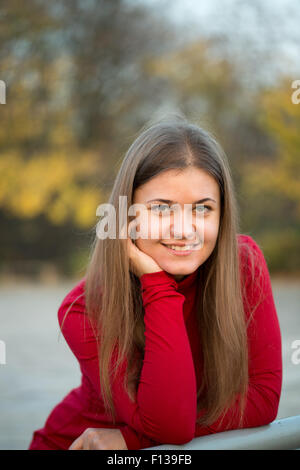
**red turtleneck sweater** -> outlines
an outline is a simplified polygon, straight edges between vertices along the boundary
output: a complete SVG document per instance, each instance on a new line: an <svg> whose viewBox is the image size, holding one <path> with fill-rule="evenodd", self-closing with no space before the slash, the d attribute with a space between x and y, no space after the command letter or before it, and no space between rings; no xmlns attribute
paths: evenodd
<svg viewBox="0 0 300 470"><path fill-rule="evenodd" d="M126 365L125 361L112 388L113 397L116 413L116 425L111 423L105 411L99 386L99 375L97 346L92 327L85 312L84 294L75 301L64 322L62 332L69 346L78 360L82 374L81 385L71 391L51 412L43 428L35 430L29 449L68 449L72 442L88 428L120 428L129 450L144 448L165 444L183 444L197 437L238 427L238 418L235 413L236 405L228 410L219 428L219 420L207 427L196 424L197 415L197 389L201 382L202 374L201 347L198 336L195 309L198 269L181 281L176 283L174 276L163 271L143 275L140 279L142 296L145 313L145 352L136 401L131 402L122 385ZM243 427L254 427L268 424L276 418L281 390L282 376L281 336L268 269L262 251L250 236L238 234L238 240L247 244L258 256L256 272L262 267L260 285L252 284L249 275L246 284L245 315L249 313L248 306L256 305L261 285L264 299L257 309L247 330L249 355L249 386ZM65 297L58 311L58 318L60 326L69 306L83 292L85 277ZM243 268L248 273L250 268L246 264ZM243 250L239 255L243 259Z"/></svg>

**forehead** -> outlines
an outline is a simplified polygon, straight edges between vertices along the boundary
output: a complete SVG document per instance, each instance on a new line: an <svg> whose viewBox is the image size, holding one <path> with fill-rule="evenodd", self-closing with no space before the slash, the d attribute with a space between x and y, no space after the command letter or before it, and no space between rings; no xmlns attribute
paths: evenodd
<svg viewBox="0 0 300 470"><path fill-rule="evenodd" d="M191 167L183 170L174 169L165 171L156 176L143 185L136 189L134 196L134 202L145 202L148 200L156 198L167 199L178 202L182 201L186 203L192 202L204 198L209 197L219 201L219 187L217 182L210 174L203 170L195 167Z"/></svg>

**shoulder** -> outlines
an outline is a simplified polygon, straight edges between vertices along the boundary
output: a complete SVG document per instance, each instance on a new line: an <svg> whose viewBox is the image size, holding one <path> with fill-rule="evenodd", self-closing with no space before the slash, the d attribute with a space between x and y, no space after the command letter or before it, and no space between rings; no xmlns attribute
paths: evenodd
<svg viewBox="0 0 300 470"><path fill-rule="evenodd" d="M264 256L262 247L249 235L243 234L238 234L237 237L238 243L238 247L240 259L241 263L246 265L252 262L259 264L266 261Z"/></svg>
<svg viewBox="0 0 300 470"><path fill-rule="evenodd" d="M241 282L244 300L247 304L247 309L250 305L253 311L266 299L269 302L273 302L273 297L271 279L267 263L264 256L262 248L259 245L250 235L238 235L239 243Z"/></svg>
<svg viewBox="0 0 300 470"><path fill-rule="evenodd" d="M259 245L250 235L243 234L239 234L237 235L238 245L241 250L241 254L243 255L248 252L250 251L258 253L262 255L262 249Z"/></svg>
<svg viewBox="0 0 300 470"><path fill-rule="evenodd" d="M85 276L75 284L73 288L69 291L63 299L59 307L58 312L58 319L61 326L64 319L69 312L82 314L86 314L85 307Z"/></svg>
<svg viewBox="0 0 300 470"><path fill-rule="evenodd" d="M249 235L243 234L238 234L237 238L238 242L238 246L240 267L241 273L243 280L247 285L252 284L255 280L256 284L260 278L261 281L264 277L269 276L267 263L264 255L262 247Z"/></svg>
<svg viewBox="0 0 300 470"><path fill-rule="evenodd" d="M58 320L61 331L66 341L78 360L95 357L96 353L96 343L98 335L96 325L90 319L86 311L85 292L85 278L83 278L74 285L74 286L66 295L62 301L58 311Z"/></svg>

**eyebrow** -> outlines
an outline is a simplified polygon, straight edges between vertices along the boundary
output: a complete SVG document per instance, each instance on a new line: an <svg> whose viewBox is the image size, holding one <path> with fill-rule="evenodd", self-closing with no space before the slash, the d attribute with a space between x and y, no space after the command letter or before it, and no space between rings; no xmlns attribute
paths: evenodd
<svg viewBox="0 0 300 470"><path fill-rule="evenodd" d="M178 203L175 201L165 199L157 198L155 199L153 199L146 202L149 203L155 201L159 202L158 201L170 204L171 203ZM207 201L212 201L216 203L215 199L209 198L208 197L194 202L191 204L198 204Z"/></svg>

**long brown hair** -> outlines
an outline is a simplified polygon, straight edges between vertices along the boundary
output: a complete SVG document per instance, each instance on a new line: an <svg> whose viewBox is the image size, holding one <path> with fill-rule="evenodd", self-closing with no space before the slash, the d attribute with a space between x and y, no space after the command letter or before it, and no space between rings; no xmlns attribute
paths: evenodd
<svg viewBox="0 0 300 470"><path fill-rule="evenodd" d="M238 243L238 211L231 174L226 155L211 133L188 121L181 115L155 122L143 128L126 153L115 180L108 202L116 208L116 220L119 227L119 196L127 196L128 208L133 202L134 191L140 186L164 171L172 169L182 169L192 166L204 170L215 179L219 186L221 199L221 206L219 232L215 248L207 260L200 267L197 308L198 331L202 347L203 375L200 388L197 393L198 411L202 410L198 423L204 425L211 425L228 410L236 399L239 404L240 427L242 426L248 383L248 359L246 306L244 297L247 280L241 276L241 247ZM101 239L95 236L86 273L85 292L86 311L95 329L99 350L99 379L105 408L115 424L115 413L110 383L115 377L120 366L125 364L124 386L131 400L135 399L144 356L145 337L144 312L139 279L130 271L125 239ZM244 250L243 261L249 265L248 258L253 254ZM253 279L255 263L253 259L250 264Z"/></svg>

